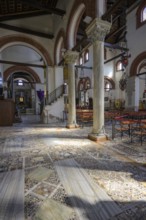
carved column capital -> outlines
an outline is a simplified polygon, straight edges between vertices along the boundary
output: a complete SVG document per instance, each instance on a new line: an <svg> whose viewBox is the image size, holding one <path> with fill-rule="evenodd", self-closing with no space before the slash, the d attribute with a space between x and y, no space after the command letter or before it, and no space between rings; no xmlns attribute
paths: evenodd
<svg viewBox="0 0 146 220"><path fill-rule="evenodd" d="M104 43L104 39L107 34L110 30L111 26L111 23L108 22L100 19L101 18L95 18L87 28L86 31L86 33L88 37L91 41L93 43L95 43L97 41L103 41Z"/></svg>
<svg viewBox="0 0 146 220"><path fill-rule="evenodd" d="M64 56L65 62L66 64L70 64L70 63L74 64L79 57L79 53L75 51L74 51L69 50L65 52Z"/></svg>

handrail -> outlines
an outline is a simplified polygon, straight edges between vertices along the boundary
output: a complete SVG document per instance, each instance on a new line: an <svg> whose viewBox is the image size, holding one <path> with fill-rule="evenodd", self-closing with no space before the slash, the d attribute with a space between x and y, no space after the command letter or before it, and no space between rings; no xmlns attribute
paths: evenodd
<svg viewBox="0 0 146 220"><path fill-rule="evenodd" d="M60 97L63 95L64 91L64 85L62 85L60 86L53 91L49 94L48 95L47 105L48 103L49 105L55 101Z"/></svg>

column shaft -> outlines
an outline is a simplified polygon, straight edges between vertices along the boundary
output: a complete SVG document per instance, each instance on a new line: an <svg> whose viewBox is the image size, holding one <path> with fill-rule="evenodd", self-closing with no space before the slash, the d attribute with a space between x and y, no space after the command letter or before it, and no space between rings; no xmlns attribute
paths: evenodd
<svg viewBox="0 0 146 220"><path fill-rule="evenodd" d="M73 128L77 127L76 120L76 105L75 88L75 66L74 68L75 62L78 58L78 52L74 51L72 51L68 50L65 54L64 57L66 65L67 63L68 69L68 102L69 100L68 109L68 118L67 127L69 128Z"/></svg>
<svg viewBox="0 0 146 220"><path fill-rule="evenodd" d="M69 74L68 81L68 90L69 106L68 104L69 109L67 110L69 110L68 121L68 126L73 127L76 125L76 107L75 98L76 100L75 93L75 79L74 64L68 64L68 70Z"/></svg>
<svg viewBox="0 0 146 220"><path fill-rule="evenodd" d="M102 41L96 41L96 43L94 43L93 52L93 66L94 82L93 97L94 95L93 104L93 133L98 134L102 133L103 132L104 122L104 76L103 69L104 71L103 64L103 47L104 45Z"/></svg>
<svg viewBox="0 0 146 220"><path fill-rule="evenodd" d="M93 97L93 125L92 134L89 134L89 138L96 141L100 138L105 138L104 131L104 39L107 33L109 32L111 25L109 22L104 21L99 18L96 18L95 20L91 22L91 23L86 30L86 32L88 36L93 44L93 74L94 78Z"/></svg>

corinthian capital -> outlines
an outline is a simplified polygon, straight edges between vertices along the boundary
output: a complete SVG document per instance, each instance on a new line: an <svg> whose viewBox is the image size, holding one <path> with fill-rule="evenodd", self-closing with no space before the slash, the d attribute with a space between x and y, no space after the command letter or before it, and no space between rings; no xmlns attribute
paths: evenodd
<svg viewBox="0 0 146 220"><path fill-rule="evenodd" d="M65 63L67 64L71 63L75 63L79 56L79 53L75 51L67 50L69 51L66 51L64 55Z"/></svg>
<svg viewBox="0 0 146 220"><path fill-rule="evenodd" d="M110 30L111 26L111 23L108 22L100 19L101 18L95 18L87 28L86 31L86 33L89 39L91 39L91 40L93 43L97 41L104 41L104 39L107 34Z"/></svg>

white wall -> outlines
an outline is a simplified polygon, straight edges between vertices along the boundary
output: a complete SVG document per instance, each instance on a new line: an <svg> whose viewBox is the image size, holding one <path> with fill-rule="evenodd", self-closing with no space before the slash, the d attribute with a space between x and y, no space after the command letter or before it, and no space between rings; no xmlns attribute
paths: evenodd
<svg viewBox="0 0 146 220"><path fill-rule="evenodd" d="M128 71L129 72L131 64L138 55L145 51L146 51L146 25L143 25L137 29L136 26L136 17L137 7L136 9L130 12L127 16L127 37L126 35L127 40L127 44L129 49L129 54L130 52L131 56L129 60L129 64L127 69ZM136 100L140 100L143 96L143 91L145 90L144 86L145 82L145 80L139 80L136 76L135 81L135 86L133 89L133 96L131 106L135 108L136 108L138 104L137 105L138 101ZM126 100L130 100L130 98L128 96ZM130 93L127 93L127 96L129 95L130 97ZM137 87L139 87L138 91L137 88ZM128 101L127 101L127 105L128 105ZM138 69L137 72L138 74ZM145 70L144 71L145 73Z"/></svg>
<svg viewBox="0 0 146 220"><path fill-rule="evenodd" d="M60 119L63 119L64 102L64 97L63 96L57 100L58 101L53 103L53 104L45 106L45 108L43 110L42 117L41 115L42 121L42 122L46 124L51 122L52 121L52 117L50 116L53 116Z"/></svg>
<svg viewBox="0 0 146 220"><path fill-rule="evenodd" d="M55 79L54 68L52 67L48 67L48 93L51 93L54 89L55 91Z"/></svg>
<svg viewBox="0 0 146 220"><path fill-rule="evenodd" d="M54 67L55 81L55 88L57 88L63 84L63 67L58 66L60 67L56 66Z"/></svg>
<svg viewBox="0 0 146 220"><path fill-rule="evenodd" d="M131 58L129 60L129 65L131 65L131 64L136 57L141 53L146 50L146 42L145 44L146 38L146 25L144 25L137 29L136 26L136 15L137 7L136 9L127 15L127 35L126 35L129 51L131 55Z"/></svg>

